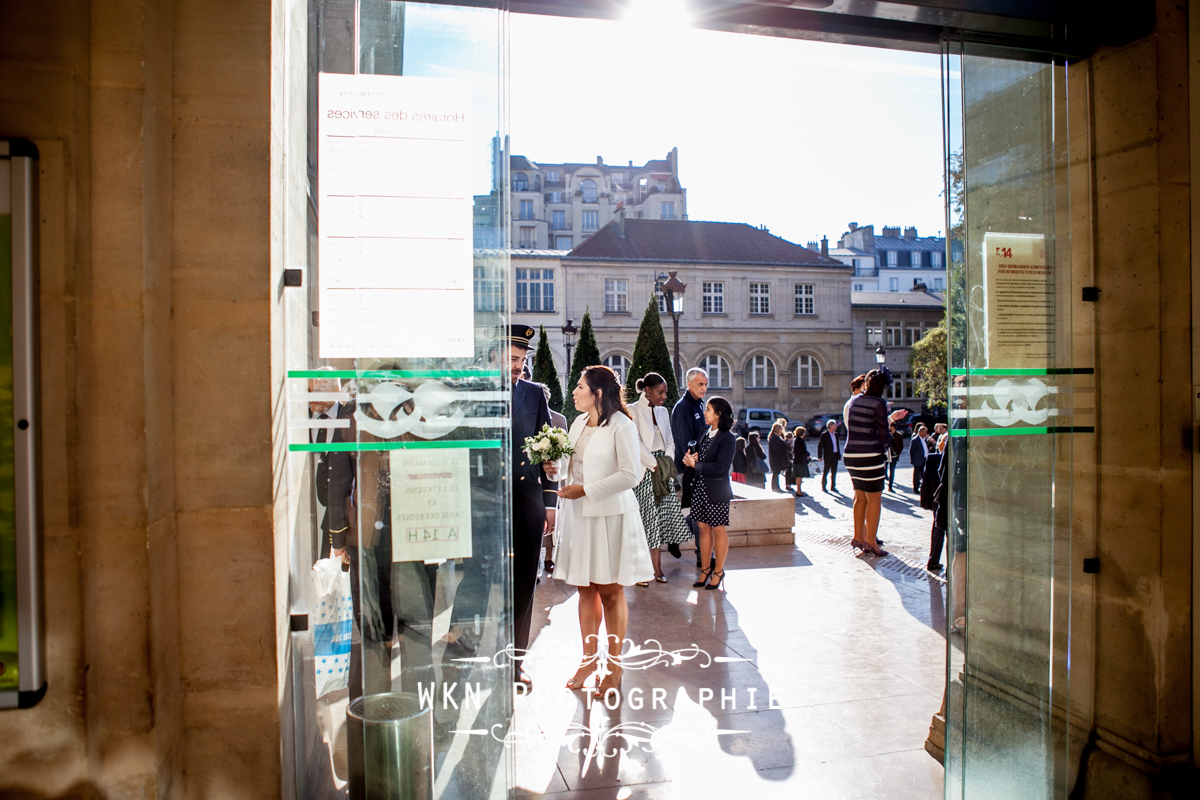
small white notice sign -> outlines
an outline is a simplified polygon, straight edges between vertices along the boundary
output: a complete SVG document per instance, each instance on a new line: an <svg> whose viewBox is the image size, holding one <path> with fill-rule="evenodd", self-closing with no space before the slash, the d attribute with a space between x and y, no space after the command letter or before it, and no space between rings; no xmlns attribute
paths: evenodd
<svg viewBox="0 0 1200 800"><path fill-rule="evenodd" d="M393 450L390 455L391 507L393 561L428 561L471 557L472 551L469 448L449 448L445 449Z"/></svg>
<svg viewBox="0 0 1200 800"><path fill-rule="evenodd" d="M1053 363L1055 322L1053 266L1048 263L1044 236L1039 234L1013 234L988 232L984 234L983 249L987 344L987 367L993 369L1049 368Z"/></svg>
<svg viewBox="0 0 1200 800"><path fill-rule="evenodd" d="M471 86L467 80L418 77L320 73L319 78L319 259L320 357L325 358L389 358L468 357L473 355L472 204L470 164Z"/></svg>

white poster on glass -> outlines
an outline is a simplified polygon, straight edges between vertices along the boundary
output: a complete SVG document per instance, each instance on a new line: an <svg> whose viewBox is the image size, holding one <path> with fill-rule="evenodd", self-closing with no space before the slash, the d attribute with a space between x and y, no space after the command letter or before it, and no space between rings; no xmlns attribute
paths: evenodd
<svg viewBox="0 0 1200 800"><path fill-rule="evenodd" d="M1054 352L1054 282L1053 267L1046 258L1045 236L1038 234L1015 234L986 232L983 241L984 285L986 317L987 367L991 369L1043 369L1051 366Z"/></svg>
<svg viewBox="0 0 1200 800"><path fill-rule="evenodd" d="M430 561L472 557L472 540L469 448L391 450L390 461L391 509L393 561Z"/></svg>
<svg viewBox="0 0 1200 800"><path fill-rule="evenodd" d="M418 77L321 73L319 77L319 267L320 357L325 358L389 358L468 357L473 355L472 206L470 158L471 86L467 80Z"/></svg>

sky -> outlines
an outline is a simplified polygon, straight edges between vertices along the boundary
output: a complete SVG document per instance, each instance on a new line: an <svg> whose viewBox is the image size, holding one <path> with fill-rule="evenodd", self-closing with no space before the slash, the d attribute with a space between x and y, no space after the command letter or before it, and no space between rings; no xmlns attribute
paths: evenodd
<svg viewBox="0 0 1200 800"><path fill-rule="evenodd" d="M800 244L828 236L833 247L851 220L863 225L916 226L921 236L939 236L945 226L942 192L942 126L937 56L854 46L695 30L661 20L613 22L511 14L510 21L511 152L542 162L594 162L598 155L612 165L642 164L678 147L681 184L686 188L689 219L763 224L774 234Z"/></svg>

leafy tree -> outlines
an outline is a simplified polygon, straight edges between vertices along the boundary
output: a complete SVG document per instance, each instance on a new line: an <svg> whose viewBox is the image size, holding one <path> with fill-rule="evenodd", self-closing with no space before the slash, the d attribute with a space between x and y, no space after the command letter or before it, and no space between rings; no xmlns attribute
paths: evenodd
<svg viewBox="0 0 1200 800"><path fill-rule="evenodd" d="M544 326L539 326L540 332L538 343L534 358L532 375L533 381L544 384L550 388L550 394L549 407L553 410L561 413L563 402L563 393L548 341Z"/></svg>
<svg viewBox="0 0 1200 800"><path fill-rule="evenodd" d="M923 337L911 348L909 356L909 365L914 377L914 387L917 393L925 396L928 407L935 409L947 408L948 373L947 354L948 346L945 316L937 326L927 331Z"/></svg>
<svg viewBox="0 0 1200 800"><path fill-rule="evenodd" d="M651 296L643 316L634 348L632 362L627 374L625 392L627 402L633 402L637 400L636 380L651 372L656 372L667 381L667 408L672 409L678 398L678 390L672 366L672 360L661 323L657 297Z"/></svg>
<svg viewBox="0 0 1200 800"><path fill-rule="evenodd" d="M572 391L578 383L581 373L586 367L600 364L600 356L589 311L585 310L580 329L579 337L570 368L568 384ZM570 424L580 412L576 411L573 401L564 402L563 413Z"/></svg>

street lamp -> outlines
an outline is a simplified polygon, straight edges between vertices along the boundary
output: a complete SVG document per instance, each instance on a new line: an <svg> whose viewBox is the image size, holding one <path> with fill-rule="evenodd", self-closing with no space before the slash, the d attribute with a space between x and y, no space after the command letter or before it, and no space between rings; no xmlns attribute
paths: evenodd
<svg viewBox="0 0 1200 800"><path fill-rule="evenodd" d="M885 362L887 352L881 344L875 351L875 356L877 364L882 366Z"/></svg>
<svg viewBox="0 0 1200 800"><path fill-rule="evenodd" d="M571 356L574 343L574 337L578 333L578 329L572 324L572 319L568 318L566 323L561 329L564 338L564 342L566 353L566 370L564 376L564 380L569 383L570 379L571 361ZM566 386L566 391L570 392L570 387Z"/></svg>
<svg viewBox="0 0 1200 800"><path fill-rule="evenodd" d="M660 273L655 284L656 291L662 293L673 322L674 336L674 366L676 373L675 377L677 386L681 386L682 375L681 364L679 357L679 318L683 309L683 297L687 286L677 278L677 271L670 271L665 275Z"/></svg>

